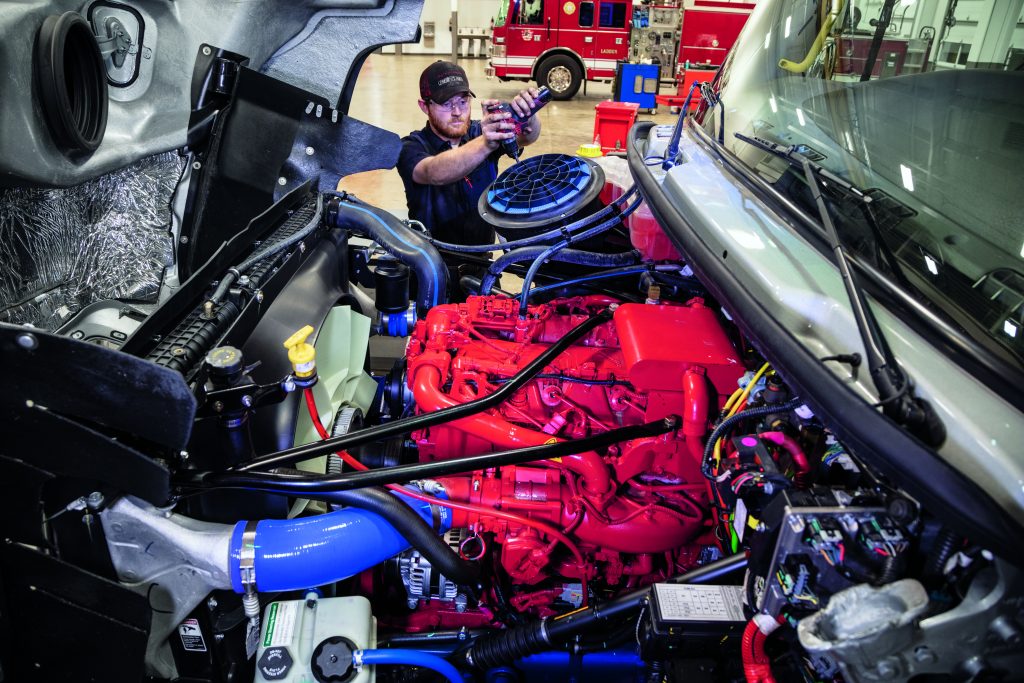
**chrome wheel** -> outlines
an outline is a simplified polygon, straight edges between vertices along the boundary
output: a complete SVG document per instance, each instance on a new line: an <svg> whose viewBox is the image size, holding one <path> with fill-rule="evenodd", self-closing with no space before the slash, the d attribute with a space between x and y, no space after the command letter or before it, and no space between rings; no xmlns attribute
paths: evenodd
<svg viewBox="0 0 1024 683"><path fill-rule="evenodd" d="M559 65L552 68L548 73L547 80L547 84L550 89L555 92L560 93L567 91L573 82L573 73L565 66Z"/></svg>

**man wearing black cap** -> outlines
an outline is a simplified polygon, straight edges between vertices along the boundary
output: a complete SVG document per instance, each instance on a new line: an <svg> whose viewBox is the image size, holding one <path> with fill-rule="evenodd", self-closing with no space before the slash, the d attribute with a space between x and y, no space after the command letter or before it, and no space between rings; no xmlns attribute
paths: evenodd
<svg viewBox="0 0 1024 683"><path fill-rule="evenodd" d="M486 108L498 100L482 100L483 119L471 120L472 93L464 70L456 64L438 60L423 71L420 78L420 108L428 116L427 126L404 137L398 168L405 186L410 218L422 222L436 239L462 244L493 244L495 234L492 228L480 218L477 208L479 197L497 175L497 162L501 155L500 142L516 137L507 112L487 113ZM509 104L522 117L533 109L538 91L531 88L520 92ZM523 127L516 141L522 147L534 142L540 134L540 122L534 115Z"/></svg>

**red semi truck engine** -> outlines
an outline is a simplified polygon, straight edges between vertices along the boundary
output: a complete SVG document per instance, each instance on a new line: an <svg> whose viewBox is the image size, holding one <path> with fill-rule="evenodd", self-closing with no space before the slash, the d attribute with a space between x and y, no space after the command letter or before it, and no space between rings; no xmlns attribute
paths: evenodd
<svg viewBox="0 0 1024 683"><path fill-rule="evenodd" d="M508 466L438 479L436 483L449 499L511 512L512 521L455 510L451 535L467 558L482 555L488 543L498 571L511 581L510 608L546 615L556 601L579 603L587 588L608 594L657 581L686 569L714 546L708 489L699 469L707 421L735 388L744 369L713 311L696 298L685 305L620 304L611 321L593 330L497 409L412 434L422 461L433 461L586 437L618 427L648 422L672 415L682 417L675 432L659 437L636 439L608 448L526 465ZM530 307L526 318L520 318L517 300L501 297L470 297L466 303L437 306L417 324L406 352L408 384L419 412L431 412L487 395L593 312L616 302L594 294ZM419 610L403 618L408 629L485 625L491 618L487 609L456 609L441 591L411 595L410 607L420 598ZM484 595L487 606L503 598Z"/></svg>

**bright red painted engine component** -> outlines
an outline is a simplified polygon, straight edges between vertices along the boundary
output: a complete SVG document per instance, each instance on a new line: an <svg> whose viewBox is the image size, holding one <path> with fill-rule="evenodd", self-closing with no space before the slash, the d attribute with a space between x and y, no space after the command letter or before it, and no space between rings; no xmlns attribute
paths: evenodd
<svg viewBox="0 0 1024 683"><path fill-rule="evenodd" d="M496 409L413 434L422 460L438 460L581 437L674 414L683 417L682 428L673 434L624 442L602 453L586 452L554 460L440 479L450 498L530 517L564 529L587 556L586 575L610 587L648 583L694 563L702 546L710 545L708 492L700 471L700 459L709 420L735 388L744 369L712 310L696 299L685 305L619 305L612 322L599 327L558 357L540 375ZM613 300L597 296L566 299L531 307L527 318L519 319L517 300L501 297L470 297L466 303L437 306L417 324L407 349L408 377L419 411L430 412L488 394L576 325ZM536 585L548 578L580 579L581 569L561 547L524 525L456 511L454 524L494 533L502 567L516 584ZM536 587L530 595L531 605L553 600L558 591Z"/></svg>

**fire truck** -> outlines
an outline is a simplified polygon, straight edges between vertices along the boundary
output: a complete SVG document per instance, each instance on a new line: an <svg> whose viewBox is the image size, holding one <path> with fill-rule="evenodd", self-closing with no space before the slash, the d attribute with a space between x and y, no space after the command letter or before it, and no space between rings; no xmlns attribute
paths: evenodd
<svg viewBox="0 0 1024 683"><path fill-rule="evenodd" d="M532 80L551 89L554 99L571 99L586 80L614 80L618 62L646 60L661 64L661 79L670 81L680 65L718 68L753 8L753 4L712 0L689 0L684 7L679 4L651 4L621 0L503 0L493 24L491 58L485 73L503 80Z"/></svg>

